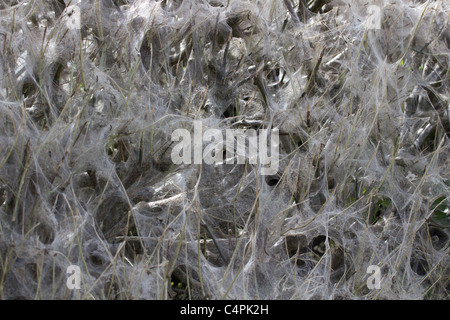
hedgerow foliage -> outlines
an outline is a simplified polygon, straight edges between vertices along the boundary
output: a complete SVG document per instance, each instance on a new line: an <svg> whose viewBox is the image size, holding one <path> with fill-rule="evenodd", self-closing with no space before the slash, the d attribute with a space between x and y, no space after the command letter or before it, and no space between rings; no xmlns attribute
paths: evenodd
<svg viewBox="0 0 450 320"><path fill-rule="evenodd" d="M390 0L386 1L210 0L118 1L106 0L66 1L0 1L0 299L369 299L448 299L449 291L449 70L449 4L445 1ZM170 134L179 127L191 130L196 119L206 128L278 128L280 133L280 162L278 174L264 177L256 164L174 165L170 156L174 144ZM80 267L81 289L70 289L66 284L70 264ZM370 289L368 266L379 266L380 287ZM379 17L368 9L379 8Z"/></svg>

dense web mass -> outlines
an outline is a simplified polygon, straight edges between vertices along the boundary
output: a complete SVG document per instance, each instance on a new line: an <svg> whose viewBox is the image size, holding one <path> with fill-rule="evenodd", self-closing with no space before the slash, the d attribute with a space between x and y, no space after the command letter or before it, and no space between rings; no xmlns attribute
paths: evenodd
<svg viewBox="0 0 450 320"><path fill-rule="evenodd" d="M449 299L450 284L449 228L450 184L449 161L450 107L449 103L450 7L447 1L291 0L157 0L2 1L0 7L0 299ZM275 127L280 133L278 173L267 175L244 154L245 164L174 164L172 132L180 128L192 131L196 120L205 128L255 130ZM80 289L67 286L68 266L80 267ZM378 288L369 286L372 266L380 268Z"/></svg>

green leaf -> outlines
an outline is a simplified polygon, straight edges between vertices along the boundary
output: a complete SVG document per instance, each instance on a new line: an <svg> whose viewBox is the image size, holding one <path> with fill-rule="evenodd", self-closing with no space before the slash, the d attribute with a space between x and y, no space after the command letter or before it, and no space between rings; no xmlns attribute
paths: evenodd
<svg viewBox="0 0 450 320"><path fill-rule="evenodd" d="M440 196L435 200L431 206L431 210L434 211L434 218L438 220L445 219L447 215L448 209L448 207L446 203L446 197L444 196Z"/></svg>
<svg viewBox="0 0 450 320"><path fill-rule="evenodd" d="M386 198L380 200L376 203L380 206L384 208L387 208L390 204L391 200Z"/></svg>

